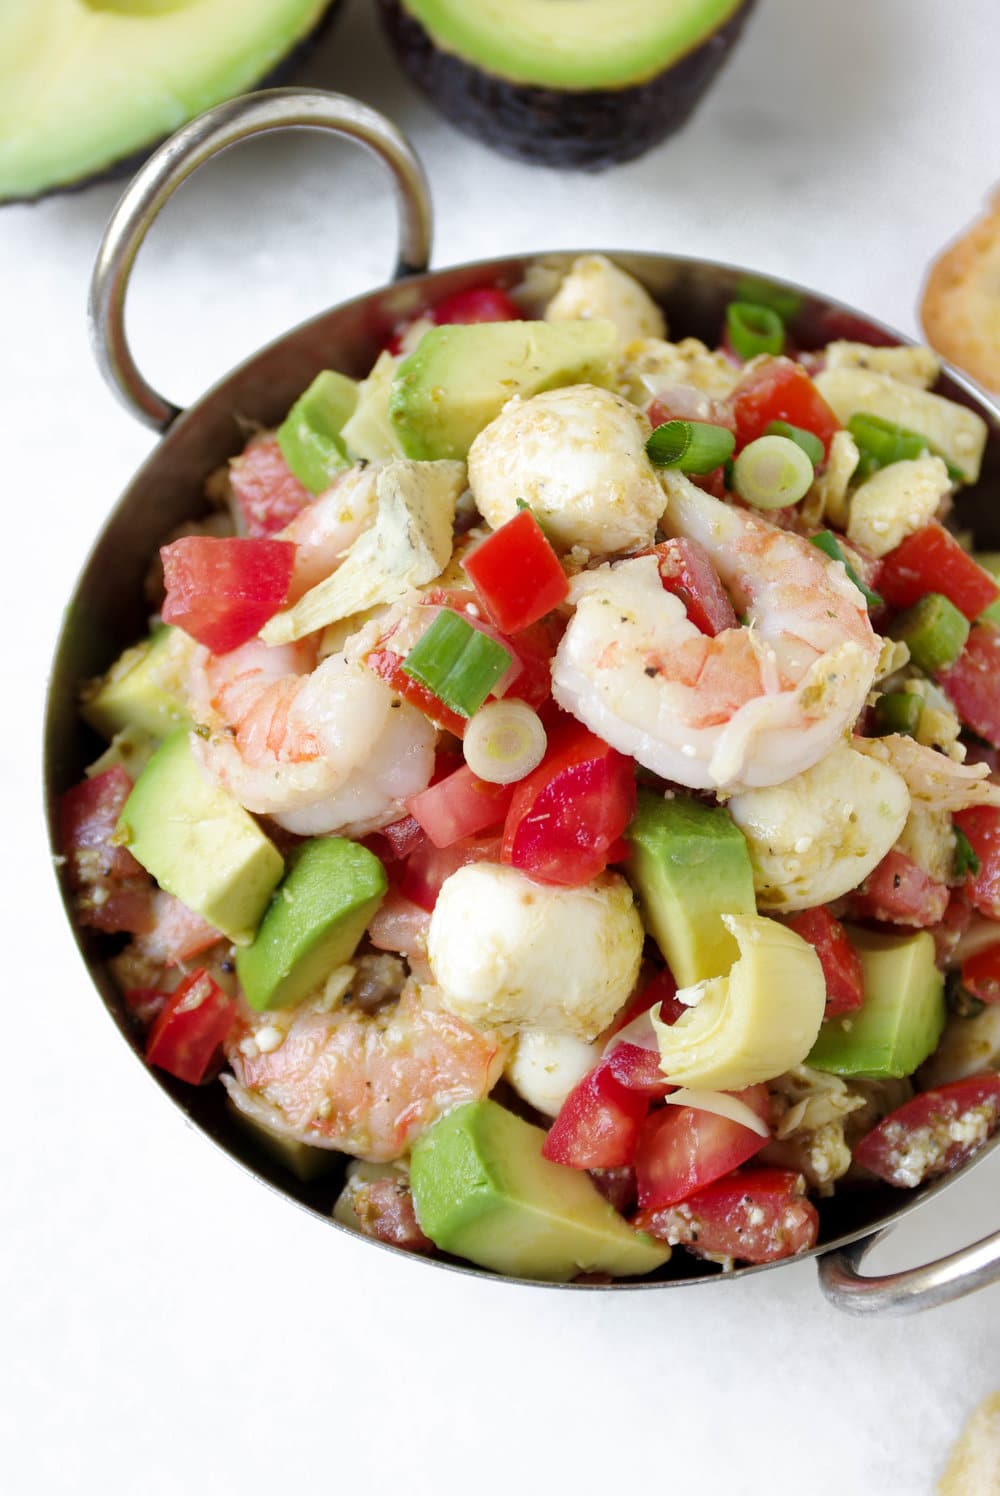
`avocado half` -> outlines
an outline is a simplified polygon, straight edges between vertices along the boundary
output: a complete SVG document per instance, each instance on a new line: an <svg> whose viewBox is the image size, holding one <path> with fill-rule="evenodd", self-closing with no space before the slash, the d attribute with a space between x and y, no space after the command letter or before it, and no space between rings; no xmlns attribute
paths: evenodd
<svg viewBox="0 0 1000 1496"><path fill-rule="evenodd" d="M683 126L737 39L757 0L478 0L379 0L382 23L409 76L454 124L504 154L536 164L595 170L636 157Z"/></svg>
<svg viewBox="0 0 1000 1496"><path fill-rule="evenodd" d="M207 108L275 77L334 14L342 0L27 0L2 0L0 7L0 202L35 198L57 188L78 185L123 163L133 165L164 137Z"/></svg>

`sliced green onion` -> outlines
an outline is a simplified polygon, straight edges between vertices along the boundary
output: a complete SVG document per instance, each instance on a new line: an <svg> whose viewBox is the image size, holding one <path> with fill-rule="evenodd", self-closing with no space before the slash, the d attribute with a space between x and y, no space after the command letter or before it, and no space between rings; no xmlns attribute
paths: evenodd
<svg viewBox="0 0 1000 1496"><path fill-rule="evenodd" d="M968 838L959 826L953 826L955 842L954 867L954 875L956 879L964 879L970 873L974 878L980 871L981 863Z"/></svg>
<svg viewBox="0 0 1000 1496"><path fill-rule="evenodd" d="M671 420L655 428L646 444L646 452L652 462L660 467L675 467L686 473L705 474L712 472L730 457L735 447L735 436L726 427L695 421Z"/></svg>
<svg viewBox="0 0 1000 1496"><path fill-rule="evenodd" d="M520 700L489 702L475 713L463 737L463 751L467 765L478 778L490 783L509 784L523 778L541 763L547 747L546 731L536 712Z"/></svg>
<svg viewBox="0 0 1000 1496"><path fill-rule="evenodd" d="M444 608L426 632L405 658L401 670L434 694L448 707L461 716L472 717L510 666L513 658L497 641L473 627L455 612Z"/></svg>
<svg viewBox="0 0 1000 1496"><path fill-rule="evenodd" d="M947 669L956 661L965 645L971 626L962 613L942 594L928 593L916 604L899 615L894 621L890 631L892 637L903 640L909 646L911 661L930 676Z"/></svg>
<svg viewBox="0 0 1000 1496"><path fill-rule="evenodd" d="M880 594L868 588L854 567L850 563L833 533L827 529L811 537L811 543L832 559L843 563L849 580L860 590L870 610L880 608L884 605L884 600Z"/></svg>
<svg viewBox="0 0 1000 1496"><path fill-rule="evenodd" d="M863 481L882 468L904 460L914 460L925 454L942 457L953 482L963 482L962 472L922 434L872 414L857 413L848 419L847 428L859 449L860 459L854 478Z"/></svg>
<svg viewBox="0 0 1000 1496"><path fill-rule="evenodd" d="M762 354L779 355L783 352L785 336L784 326L778 313L770 307L746 301L733 301L726 307L726 326L730 344L740 358L748 360Z"/></svg>
<svg viewBox="0 0 1000 1496"><path fill-rule="evenodd" d="M974 552L974 560L996 580L1000 583L1000 552ZM979 616L977 621L1000 625L1000 598L987 607Z"/></svg>
<svg viewBox="0 0 1000 1496"><path fill-rule="evenodd" d="M874 712L875 720L879 735L899 734L915 737L918 729L924 706L922 698L914 692L891 692L881 696L875 705Z"/></svg>
<svg viewBox="0 0 1000 1496"><path fill-rule="evenodd" d="M756 306L771 308L786 325L796 317L801 308L803 298L795 291L754 275L744 275L738 283L736 289L738 301L751 303Z"/></svg>
<svg viewBox="0 0 1000 1496"><path fill-rule="evenodd" d="M763 434L782 436L794 442L803 450L816 467L825 460L825 448L822 442L813 432L793 425L783 420L771 421Z"/></svg>
<svg viewBox="0 0 1000 1496"><path fill-rule="evenodd" d="M733 475L737 494L752 506L765 510L778 509L799 502L809 490L815 478L814 466L800 446L783 436L763 436L748 444L735 460Z"/></svg>

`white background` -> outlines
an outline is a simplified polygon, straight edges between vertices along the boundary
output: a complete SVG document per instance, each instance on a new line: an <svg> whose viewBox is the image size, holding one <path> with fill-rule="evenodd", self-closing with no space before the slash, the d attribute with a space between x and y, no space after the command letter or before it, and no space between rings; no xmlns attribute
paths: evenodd
<svg viewBox="0 0 1000 1496"><path fill-rule="evenodd" d="M42 689L64 597L102 516L152 443L101 387L86 345L84 306L89 266L117 188L101 186L35 206L0 209L0 388L5 430L0 482L8 538L3 553L2 899L5 925L0 1031L3 1178L0 1187L0 1486L9 1493L404 1492L408 1495L656 1489L736 1496L767 1491L905 1496L928 1492L966 1412L1000 1381L996 1335L1000 1288L911 1321L848 1321L824 1305L811 1263L695 1293L569 1295L462 1280L350 1242L253 1183L185 1127L120 1043L88 984L63 923L46 857L38 783ZM365 0L356 0L307 70L307 79L355 92L394 115L421 149L436 193L438 264L523 249L602 245L681 251L740 262L812 283L914 332L917 291L930 256L981 208L997 168L996 0L764 0L728 70L686 134L638 163L595 178L528 169L492 155L447 128L403 82L384 50ZM388 193L375 166L335 144L289 138L246 147L186 186L142 256L130 318L141 367L180 402L259 344L329 302L385 279L394 231ZM898 1233L876 1261L899 1266L998 1228L999 1153Z"/></svg>

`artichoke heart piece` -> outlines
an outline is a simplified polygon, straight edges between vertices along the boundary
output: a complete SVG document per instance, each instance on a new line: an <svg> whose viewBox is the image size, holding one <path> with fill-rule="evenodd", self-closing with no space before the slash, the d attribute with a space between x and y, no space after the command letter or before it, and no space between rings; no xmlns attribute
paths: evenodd
<svg viewBox="0 0 1000 1496"><path fill-rule="evenodd" d="M821 964L812 947L787 927L762 916L722 916L738 946L740 955L727 975L706 980L688 991L697 1003L670 1027L654 1016L663 1073L673 1084L734 1092L779 1075L802 1062L815 1042L824 1014L826 990Z"/></svg>

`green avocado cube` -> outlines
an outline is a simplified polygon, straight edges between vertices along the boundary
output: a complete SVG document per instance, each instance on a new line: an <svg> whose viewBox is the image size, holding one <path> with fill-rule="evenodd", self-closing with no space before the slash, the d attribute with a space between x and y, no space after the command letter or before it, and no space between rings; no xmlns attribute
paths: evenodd
<svg viewBox="0 0 1000 1496"><path fill-rule="evenodd" d="M679 986L683 987L727 973L740 954L736 941L722 922L722 915L750 916L757 913L752 868L746 841L725 808L708 806L689 796L677 795L668 798L648 790L639 790L637 813L625 832L633 853L624 870L638 895L646 927L656 941Z"/></svg>
<svg viewBox="0 0 1000 1496"><path fill-rule="evenodd" d="M87 724L109 741L125 729L137 730L158 741L180 728L192 725L185 698L184 678L192 653L196 648L195 642L177 628L163 627L147 640L124 651L105 676L89 683L84 689L80 712Z"/></svg>
<svg viewBox="0 0 1000 1496"><path fill-rule="evenodd" d="M495 418L515 394L526 398L557 387L584 383L612 387L619 344L618 331L610 321L588 321L533 322L529 321L441 325L426 332L415 350L396 368L389 404L390 419L404 453L415 460L465 459L476 436Z"/></svg>
<svg viewBox="0 0 1000 1496"><path fill-rule="evenodd" d="M153 755L127 799L118 824L119 838L159 884L237 944L248 944L284 871L283 859L253 819L229 792L213 781L192 754L189 731L183 729L170 735Z"/></svg>
<svg viewBox="0 0 1000 1496"><path fill-rule="evenodd" d="M873 1078L900 1078L910 1075L935 1050L946 1023L943 974L936 968L934 939L926 930L903 935L850 928L847 934L862 963L865 995L862 1009L824 1021L816 1042L805 1063L810 1067L840 1075Z"/></svg>
<svg viewBox="0 0 1000 1496"><path fill-rule="evenodd" d="M503 1274L546 1281L567 1281L581 1272L605 1272L621 1277L646 1275L670 1260L669 1246L631 1228L596 1189L585 1173L549 1161L541 1155L546 1133L488 1099L460 1106L435 1123L418 1139L412 1150L410 1180L420 1229L441 1249Z"/></svg>
<svg viewBox="0 0 1000 1496"><path fill-rule="evenodd" d="M325 491L337 472L349 466L350 462L342 436L343 427L353 414L358 401L358 383L337 371L328 370L319 374L293 406L277 431L278 445L293 476L311 492L317 494Z"/></svg>
<svg viewBox="0 0 1000 1496"><path fill-rule="evenodd" d="M388 881L381 861L364 847L344 838L328 837L310 841L296 855L287 876L275 894L252 943L237 953L237 974L248 1002L258 1011L293 1005L317 990L332 972L349 961L388 889Z"/></svg>

